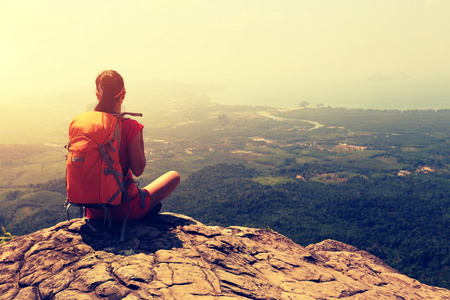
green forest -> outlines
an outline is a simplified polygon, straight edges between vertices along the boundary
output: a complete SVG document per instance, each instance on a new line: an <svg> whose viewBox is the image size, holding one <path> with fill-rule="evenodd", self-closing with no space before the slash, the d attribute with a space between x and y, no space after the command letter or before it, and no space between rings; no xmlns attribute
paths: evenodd
<svg viewBox="0 0 450 300"><path fill-rule="evenodd" d="M450 288L450 123L450 110L367 110L321 107L278 109L266 107L232 106L217 105L202 97L185 104L175 100L153 112L149 109L141 121L145 127L147 166L145 173L138 180L145 185L169 169L178 170L182 177L181 186L163 203L163 210L188 215L207 225L258 227L277 231L303 246L329 239L338 240L374 254L404 274L427 284ZM0 144L1 183L0 188L0 225L13 236L23 235L65 220L63 204L65 197L63 140L55 137L50 145Z"/></svg>

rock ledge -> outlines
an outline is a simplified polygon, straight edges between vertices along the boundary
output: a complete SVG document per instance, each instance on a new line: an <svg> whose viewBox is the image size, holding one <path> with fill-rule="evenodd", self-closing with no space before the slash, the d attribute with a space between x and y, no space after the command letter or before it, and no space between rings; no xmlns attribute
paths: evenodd
<svg viewBox="0 0 450 300"><path fill-rule="evenodd" d="M209 299L394 299L450 299L450 290L428 286L399 273L369 253L336 241L328 240L304 248L280 234L266 230L241 227L230 227L226 228L206 226L186 216L164 213L151 220L128 224L125 243L119 243L116 226L112 229L102 228L102 224L93 224L98 231L94 232L80 219L60 223L54 226L16 239L0 247L0 294L3 299Z"/></svg>

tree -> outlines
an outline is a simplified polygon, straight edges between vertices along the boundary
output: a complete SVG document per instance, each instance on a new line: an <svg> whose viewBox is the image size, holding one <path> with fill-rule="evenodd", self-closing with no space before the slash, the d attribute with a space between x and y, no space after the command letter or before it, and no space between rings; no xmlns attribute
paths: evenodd
<svg viewBox="0 0 450 300"><path fill-rule="evenodd" d="M309 105L309 102L305 101L301 101L303 102L300 102L299 107L305 107Z"/></svg>
<svg viewBox="0 0 450 300"><path fill-rule="evenodd" d="M11 233L7 232L3 226L1 226L2 232L2 236L0 238L0 244L3 244L10 241L15 238L16 238L16 236L12 236Z"/></svg>

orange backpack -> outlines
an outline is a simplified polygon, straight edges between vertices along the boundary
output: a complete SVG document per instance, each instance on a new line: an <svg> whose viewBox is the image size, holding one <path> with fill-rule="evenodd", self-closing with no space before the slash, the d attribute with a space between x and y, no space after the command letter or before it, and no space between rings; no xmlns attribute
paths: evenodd
<svg viewBox="0 0 450 300"><path fill-rule="evenodd" d="M121 123L118 117L111 114L94 111L79 114L72 122L69 127L69 141L67 146L68 152L66 164L66 182L67 194L69 202L74 204L89 205L100 205L104 204L117 205L120 203L123 190L123 178L121 166L119 160L119 155L121 128Z"/></svg>
<svg viewBox="0 0 450 300"><path fill-rule="evenodd" d="M82 113L74 118L69 127L69 140L66 147L68 151L66 163L66 179L67 199L68 205L73 204L81 207L100 208L106 208L105 218L109 214L107 210L107 206L112 206L119 205L123 197L128 198L123 183L123 172L128 170L122 170L119 159L120 153L120 142L122 126L121 118L126 114L137 116L142 116L142 114L136 113L124 113L117 115L95 111Z"/></svg>

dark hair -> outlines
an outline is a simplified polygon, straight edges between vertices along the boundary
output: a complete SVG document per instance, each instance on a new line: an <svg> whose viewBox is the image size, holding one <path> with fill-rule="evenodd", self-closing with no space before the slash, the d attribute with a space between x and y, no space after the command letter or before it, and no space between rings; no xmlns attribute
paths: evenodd
<svg viewBox="0 0 450 300"><path fill-rule="evenodd" d="M113 70L107 70L100 73L97 77L95 82L97 91L97 95L99 99L99 101L95 108L96 111L106 112L109 113L113 113L114 107L117 102L125 91L124 86L124 82L122 76L117 72Z"/></svg>

